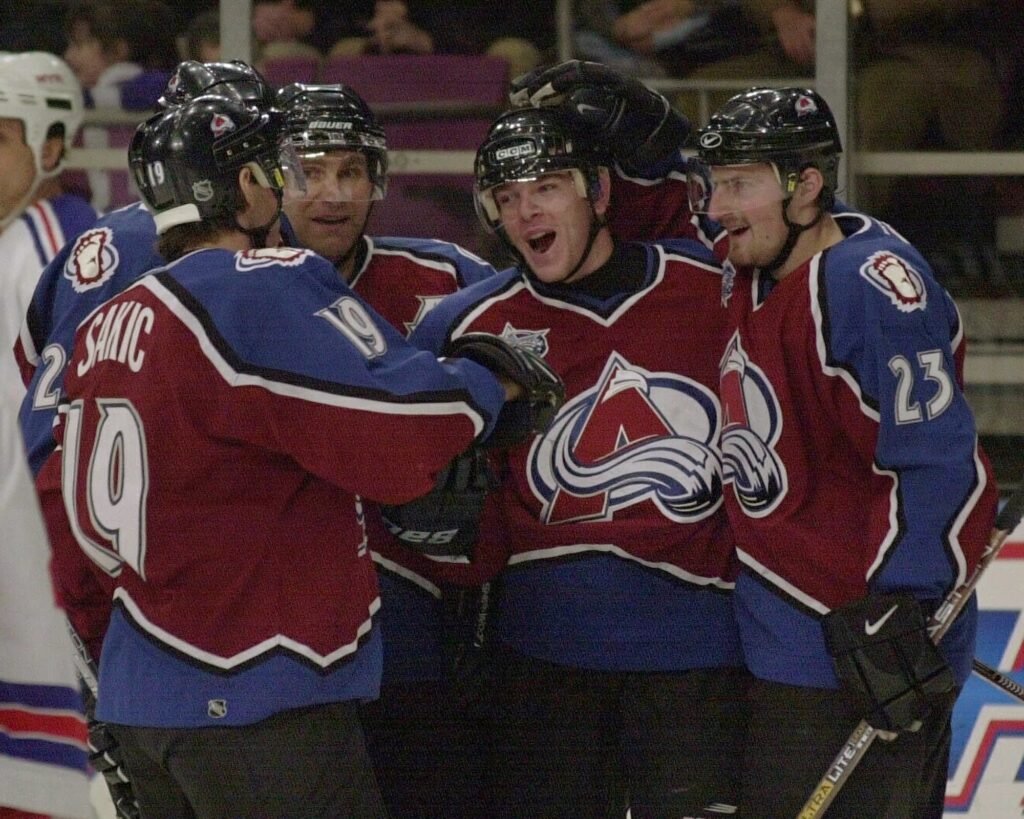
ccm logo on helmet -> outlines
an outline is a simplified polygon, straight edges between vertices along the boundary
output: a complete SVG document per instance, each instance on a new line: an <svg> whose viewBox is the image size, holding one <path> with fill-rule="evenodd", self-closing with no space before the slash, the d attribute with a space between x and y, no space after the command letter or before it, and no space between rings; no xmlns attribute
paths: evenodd
<svg viewBox="0 0 1024 819"><path fill-rule="evenodd" d="M699 143L701 147L712 149L718 147L722 144L723 140L722 136L718 133L712 132L703 134L700 138Z"/></svg>
<svg viewBox="0 0 1024 819"><path fill-rule="evenodd" d="M494 154L495 159L500 160L509 159L533 155L537 153L536 145L531 141L519 143L497 149Z"/></svg>

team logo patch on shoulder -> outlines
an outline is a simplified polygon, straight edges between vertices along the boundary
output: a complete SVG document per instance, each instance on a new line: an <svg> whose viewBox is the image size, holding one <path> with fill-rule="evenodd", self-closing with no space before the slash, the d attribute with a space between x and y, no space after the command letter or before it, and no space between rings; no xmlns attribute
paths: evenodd
<svg viewBox="0 0 1024 819"><path fill-rule="evenodd" d="M282 247L280 248L265 248L242 251L236 254L236 269L241 272L247 272L256 269L274 266L280 266L293 267L298 266L315 255L312 251L305 249Z"/></svg>
<svg viewBox="0 0 1024 819"><path fill-rule="evenodd" d="M112 232L106 227L89 229L77 239L64 265L63 275L70 280L75 291L81 293L100 286L112 277L119 264L119 253L113 242Z"/></svg>
<svg viewBox="0 0 1024 819"><path fill-rule="evenodd" d="M510 323L506 323L501 334L503 340L518 348L527 350L543 358L547 353L549 348L547 337L549 329L539 330L519 330L513 327Z"/></svg>
<svg viewBox="0 0 1024 819"><path fill-rule="evenodd" d="M862 276L877 289L888 297L895 307L902 312L910 312L925 309L927 302L927 294L922 277L908 262L890 251L881 251L873 254L862 264L859 271Z"/></svg>

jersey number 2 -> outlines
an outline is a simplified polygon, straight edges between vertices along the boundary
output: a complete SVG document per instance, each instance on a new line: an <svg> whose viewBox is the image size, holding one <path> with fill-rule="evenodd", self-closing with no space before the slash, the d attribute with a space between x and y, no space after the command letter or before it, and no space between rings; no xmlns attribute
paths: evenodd
<svg viewBox="0 0 1024 819"><path fill-rule="evenodd" d="M84 415L83 400L77 400L70 405L65 422L62 465L63 501L73 533L81 549L109 575L118 576L125 562L145 580L146 529L145 524L149 474L145 435L142 420L132 403L123 399L97 399L99 416L91 453L82 453L81 448ZM83 524L84 514L88 514L89 528L99 539L94 539ZM87 509L78 509L80 498L87 504Z"/></svg>

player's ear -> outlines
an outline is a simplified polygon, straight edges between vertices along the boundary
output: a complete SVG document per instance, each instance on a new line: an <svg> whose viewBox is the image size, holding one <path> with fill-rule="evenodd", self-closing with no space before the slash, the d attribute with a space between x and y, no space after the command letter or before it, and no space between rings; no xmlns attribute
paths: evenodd
<svg viewBox="0 0 1024 819"><path fill-rule="evenodd" d="M48 136L42 145L41 162L42 169L47 172L53 171L61 160L65 151L65 146L63 136Z"/></svg>
<svg viewBox="0 0 1024 819"><path fill-rule="evenodd" d="M794 197L798 200L800 204L804 204L816 202L824 185L824 178L820 170L812 165L803 169L800 173Z"/></svg>

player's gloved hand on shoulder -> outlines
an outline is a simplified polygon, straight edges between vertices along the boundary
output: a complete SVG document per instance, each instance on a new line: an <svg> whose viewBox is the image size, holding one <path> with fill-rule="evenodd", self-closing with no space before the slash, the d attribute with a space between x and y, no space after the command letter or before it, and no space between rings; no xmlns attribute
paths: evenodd
<svg viewBox="0 0 1024 819"><path fill-rule="evenodd" d="M872 594L834 610L822 620L826 642L838 677L844 688L862 700L865 708L864 720L877 729L896 732L916 729L932 709L933 703L953 689L956 683L952 671L927 632L927 624L920 604L910 593Z"/></svg>
<svg viewBox="0 0 1024 819"><path fill-rule="evenodd" d="M389 531L405 545L425 555L437 557L471 557L479 534L479 521L487 495L497 487L497 479L489 465L486 453L480 447L474 446L454 459L439 475L434 488L427 494L404 504L381 506L382 518Z"/></svg>
<svg viewBox="0 0 1024 819"><path fill-rule="evenodd" d="M517 400L506 402L491 434L483 443L488 447L507 448L526 441L534 434L546 432L565 400L565 387L561 379L540 356L525 348L512 345L499 336L483 333L468 333L451 341L443 351L444 356L466 358L489 369L497 376L518 385L522 394Z"/></svg>
<svg viewBox="0 0 1024 819"><path fill-rule="evenodd" d="M562 109L570 128L607 146L615 160L629 169L644 170L674 155L684 144L690 132L690 123L683 115L673 109L664 96L650 89L637 79L623 75L601 63L571 60L552 67L538 69L512 80L509 98L514 105L557 105Z"/></svg>

